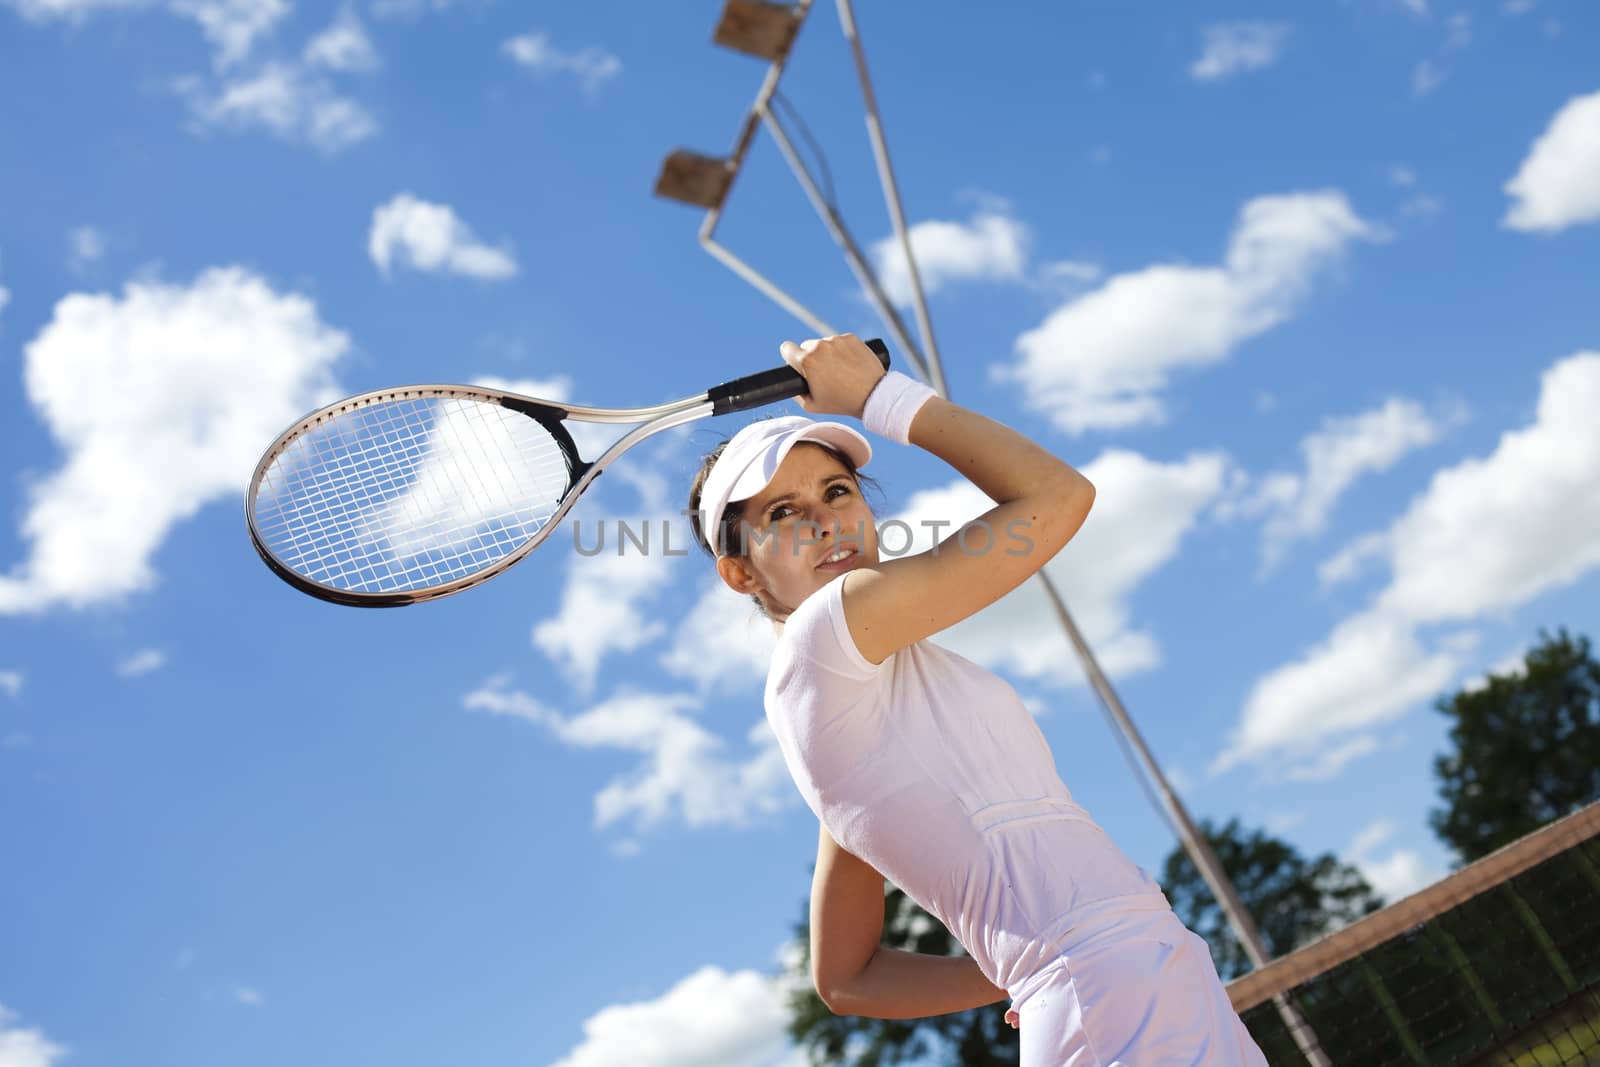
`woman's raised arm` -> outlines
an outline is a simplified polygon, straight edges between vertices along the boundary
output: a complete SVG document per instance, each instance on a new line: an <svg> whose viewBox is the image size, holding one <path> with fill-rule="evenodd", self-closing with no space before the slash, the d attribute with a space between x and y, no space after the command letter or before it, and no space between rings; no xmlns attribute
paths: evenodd
<svg viewBox="0 0 1600 1067"><path fill-rule="evenodd" d="M876 663L903 647L945 629L998 600L1040 569L1068 543L1085 521L1094 500L1095 488L1081 473L1014 430L980 414L934 396L921 407L910 427L910 441L943 459L996 502L994 507L924 552L845 574L842 598L851 634L864 657Z"/></svg>
<svg viewBox="0 0 1600 1067"><path fill-rule="evenodd" d="M1046 564L1078 532L1093 504L1095 489L1081 473L1020 433L988 417L935 396L923 403L909 427L909 442L941 458L996 502L993 508L922 553L849 572L841 579L843 602L851 634L863 656L876 664L903 647L955 624L1001 598ZM799 401L807 411L861 416L867 397L884 374L868 348L852 335L842 335L803 346L784 345L784 357L806 377L810 396Z"/></svg>

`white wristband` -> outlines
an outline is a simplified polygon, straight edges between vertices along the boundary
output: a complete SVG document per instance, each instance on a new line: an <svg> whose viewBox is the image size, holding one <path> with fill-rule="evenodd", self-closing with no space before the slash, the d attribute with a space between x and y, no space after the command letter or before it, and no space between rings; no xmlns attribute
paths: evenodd
<svg viewBox="0 0 1600 1067"><path fill-rule="evenodd" d="M903 444L909 443L909 430L915 415L925 402L937 394L931 387L897 371L890 370L878 381L866 402L862 417L864 426L876 434Z"/></svg>

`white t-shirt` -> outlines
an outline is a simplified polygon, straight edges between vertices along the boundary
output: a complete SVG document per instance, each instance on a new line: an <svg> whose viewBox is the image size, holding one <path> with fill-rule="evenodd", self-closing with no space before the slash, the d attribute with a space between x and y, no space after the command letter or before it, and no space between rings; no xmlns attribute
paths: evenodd
<svg viewBox="0 0 1600 1067"><path fill-rule="evenodd" d="M765 694L766 713L793 778L811 810L845 850L863 860L946 925L991 981L1018 998L1026 981L1104 917L1129 911L1168 908L1156 882L1127 859L1071 795L1057 772L1049 745L1013 688L1000 677L927 639L914 643L875 666L861 654L848 630L841 599L844 582L836 578L806 599L789 617L774 652Z"/></svg>

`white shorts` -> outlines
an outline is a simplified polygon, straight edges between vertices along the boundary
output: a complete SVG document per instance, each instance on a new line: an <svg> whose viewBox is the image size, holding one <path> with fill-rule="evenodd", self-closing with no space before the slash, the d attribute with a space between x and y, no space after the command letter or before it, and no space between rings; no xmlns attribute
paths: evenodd
<svg viewBox="0 0 1600 1067"><path fill-rule="evenodd" d="M1172 912L1135 912L1116 919L1058 957L1029 980L1029 991L1012 1005L1019 1013L1020 1066L1028 1067L1267 1067L1265 1058L1231 1006L1205 942L1184 927Z"/></svg>

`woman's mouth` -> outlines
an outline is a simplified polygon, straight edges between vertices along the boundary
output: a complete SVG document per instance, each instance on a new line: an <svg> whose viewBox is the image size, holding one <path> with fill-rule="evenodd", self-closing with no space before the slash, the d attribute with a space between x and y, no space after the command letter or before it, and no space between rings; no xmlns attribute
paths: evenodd
<svg viewBox="0 0 1600 1067"><path fill-rule="evenodd" d="M858 550L853 546L840 546L827 556L818 564L816 569L837 569L845 565L858 554Z"/></svg>

